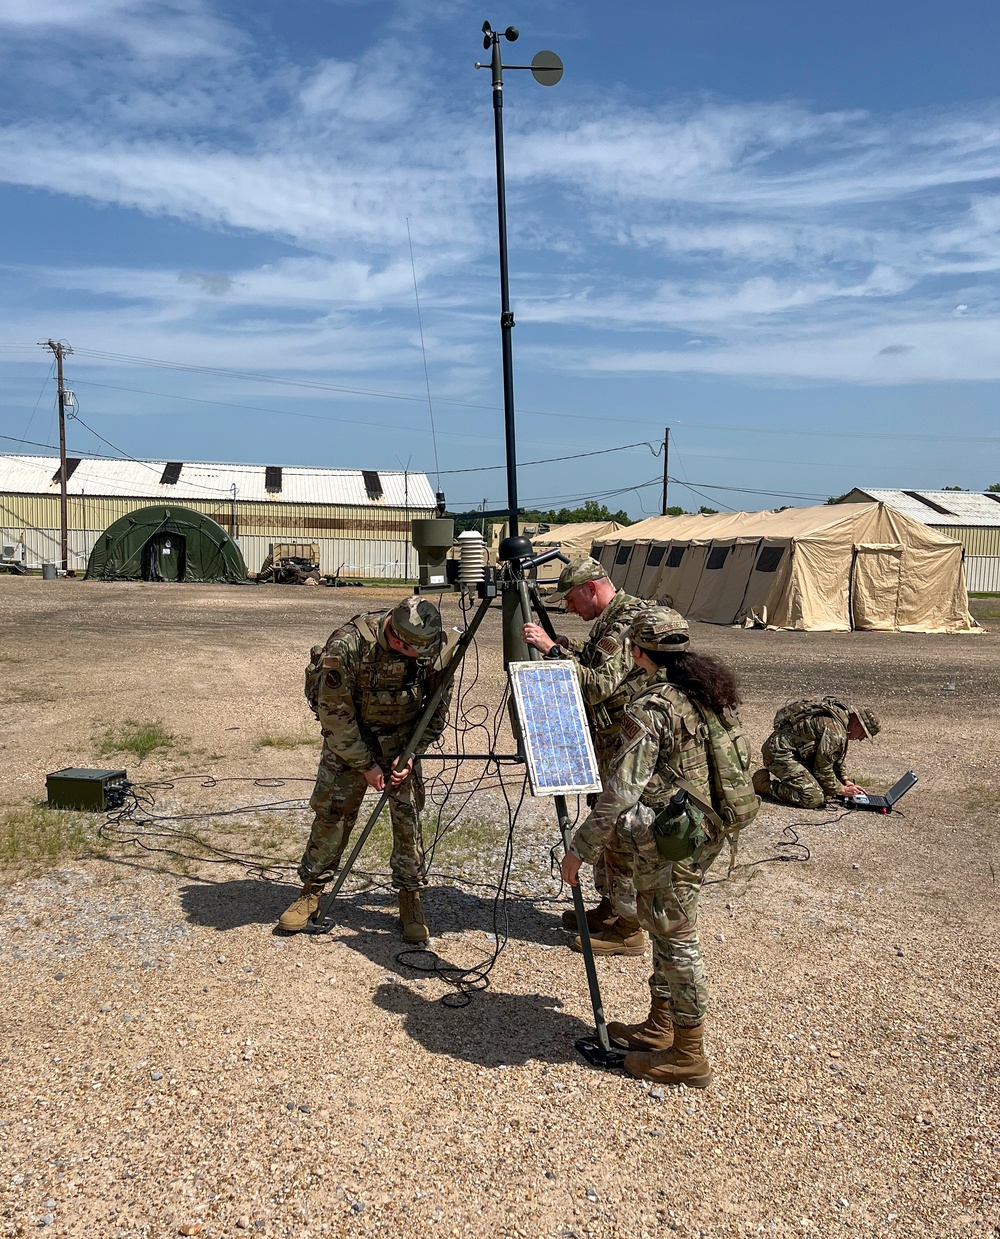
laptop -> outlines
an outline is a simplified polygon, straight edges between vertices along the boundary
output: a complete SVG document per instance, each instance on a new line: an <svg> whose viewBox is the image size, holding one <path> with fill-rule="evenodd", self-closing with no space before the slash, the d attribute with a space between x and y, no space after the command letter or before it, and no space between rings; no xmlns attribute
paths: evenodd
<svg viewBox="0 0 1000 1239"><path fill-rule="evenodd" d="M886 813L890 812L895 804L918 780L917 776L912 770L906 772L888 791L885 795L875 794L859 794L852 797L844 797L844 803L849 807Z"/></svg>

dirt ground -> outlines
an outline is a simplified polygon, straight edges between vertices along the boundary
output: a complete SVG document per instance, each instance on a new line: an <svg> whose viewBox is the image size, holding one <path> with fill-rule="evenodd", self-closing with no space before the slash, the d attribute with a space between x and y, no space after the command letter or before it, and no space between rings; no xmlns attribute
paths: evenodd
<svg viewBox="0 0 1000 1239"><path fill-rule="evenodd" d="M528 800L516 826L507 944L485 988L459 1009L440 1002L454 987L401 961L392 898L379 881L342 899L329 936L278 938L272 924L295 891L290 871L235 861L215 865L187 831L228 851L295 859L304 841L317 730L300 693L306 652L343 619L388 597L359 591L94 583L0 577L0 820L22 817L44 798L45 773L69 766L125 766L135 783L154 784L155 814L192 816L95 838L55 863L9 868L0 888L0 1234L134 1237L190 1234L598 1237L689 1236L1000 1236L997 873L999 635L790 634L695 626L696 646L728 660L742 675L746 732L758 746L777 707L790 697L829 691L877 707L885 730L874 744L852 746L852 774L878 790L912 766L921 779L893 817L766 807L741 846L741 868L706 889L700 923L712 997L707 1040L717 1079L709 1091L661 1090L584 1066L572 1043L593 1025L582 965L558 919L569 900L550 877L548 851L558 837L550 803ZM464 796L483 764L467 760L444 810L457 818L437 853L426 905L438 957L466 967L492 954L495 885L506 838L504 799L494 777L472 800ZM598 963L609 1019L644 1014L648 958ZM471 723L495 709L502 687L497 616L480 629L480 676L463 703ZM123 721L158 722L174 739L144 759L100 751ZM751 864L780 855L791 824L811 852L807 862ZM255 813L208 819L206 813L249 804ZM367 870L385 870L377 840Z"/></svg>

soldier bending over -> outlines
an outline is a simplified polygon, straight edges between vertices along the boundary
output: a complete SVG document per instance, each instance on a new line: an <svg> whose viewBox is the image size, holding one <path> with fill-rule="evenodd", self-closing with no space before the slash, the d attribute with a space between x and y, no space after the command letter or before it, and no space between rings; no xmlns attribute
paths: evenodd
<svg viewBox="0 0 1000 1239"><path fill-rule="evenodd" d="M451 690L445 694L421 740L417 756L400 769L397 762L429 700L437 688L448 657L438 610L427 600L411 596L391 610L360 614L331 634L324 647L314 647L306 676L306 697L322 725L323 748L311 803L315 818L298 873L304 885L301 894L279 919L278 928L289 933L301 931L318 907L323 885L335 875L367 789L390 790L389 808L394 842L390 862L393 886L399 891L400 921L405 941L418 942L430 937L421 906L419 888L426 883L420 819L425 797L418 756L440 738L447 720Z"/></svg>
<svg viewBox="0 0 1000 1239"><path fill-rule="evenodd" d="M568 612L594 623L586 641L559 636L555 645L542 627L530 622L521 630L524 640L550 657L574 661L586 708L601 777L606 782L609 764L618 742L621 718L632 691L645 678L632 661L629 633L632 622L651 605L616 589L600 564L589 555L574 558L561 572L556 593L563 596ZM637 920L635 891L632 882L630 857L611 840L594 862L594 879L602 901L586 913L594 954L636 956L644 954L646 940ZM569 910L562 917L567 928L577 929L575 911ZM572 941L573 950L583 950L578 936Z"/></svg>

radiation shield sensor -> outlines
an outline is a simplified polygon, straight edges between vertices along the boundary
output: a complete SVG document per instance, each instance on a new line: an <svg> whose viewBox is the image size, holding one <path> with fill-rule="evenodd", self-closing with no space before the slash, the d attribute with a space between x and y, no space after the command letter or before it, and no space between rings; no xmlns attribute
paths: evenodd
<svg viewBox="0 0 1000 1239"><path fill-rule="evenodd" d="M532 795L536 797L601 792L602 786L576 671L572 663L561 661L511 662L507 668L522 735Z"/></svg>

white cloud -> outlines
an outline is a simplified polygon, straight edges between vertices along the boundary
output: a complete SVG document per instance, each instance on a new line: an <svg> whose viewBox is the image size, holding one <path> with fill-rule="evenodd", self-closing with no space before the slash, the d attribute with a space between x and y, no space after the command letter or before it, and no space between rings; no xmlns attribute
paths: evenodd
<svg viewBox="0 0 1000 1239"><path fill-rule="evenodd" d="M229 55L234 48L245 45L245 37L213 14L209 5L199 0L0 0L0 25L19 35L85 38L123 44L139 56L179 58Z"/></svg>
<svg viewBox="0 0 1000 1239"><path fill-rule="evenodd" d="M644 108L612 99L581 115L554 103L509 114L508 174L518 316L562 341L577 328L577 345L547 354L567 369L656 370L830 376L866 382L907 381L931 373L970 378L994 370L982 330L997 317L1000 226L1000 113L990 105L949 113L879 117L859 112L815 112L794 103L759 105L702 101ZM95 299L82 313L90 327L121 322L97 303L108 296L177 341L200 326L224 350L268 333L301 364L349 327L342 364L382 366L396 344L410 348L412 282L405 228L410 218L425 302L440 311L438 344L461 374L471 349L495 329L495 224L488 106L470 115L468 85L446 88L408 44L389 39L351 60L330 58L302 67L256 50L201 0L0 0L0 25L16 38L118 39L132 55L7 60L34 93L16 121L0 127L0 180L218 230L280 238L308 251L300 258L218 272L200 261L149 270L125 256L74 271L20 271L21 280ZM608 347L607 332L621 333L622 348ZM230 56L224 72L204 57Z"/></svg>

